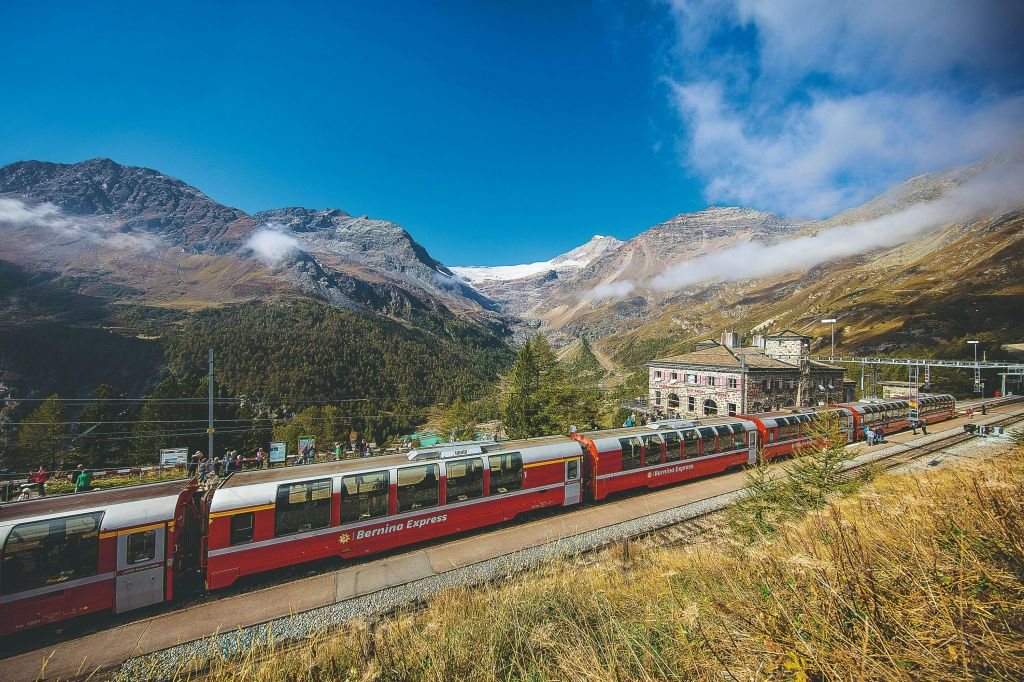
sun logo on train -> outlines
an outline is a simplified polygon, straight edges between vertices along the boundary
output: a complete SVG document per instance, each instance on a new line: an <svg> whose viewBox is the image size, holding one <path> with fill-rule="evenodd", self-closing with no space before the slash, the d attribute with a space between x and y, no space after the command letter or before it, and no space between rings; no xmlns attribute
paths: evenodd
<svg viewBox="0 0 1024 682"><path fill-rule="evenodd" d="M342 533L338 538L339 545L340 544L347 544L350 540L350 535L347 533Z"/></svg>

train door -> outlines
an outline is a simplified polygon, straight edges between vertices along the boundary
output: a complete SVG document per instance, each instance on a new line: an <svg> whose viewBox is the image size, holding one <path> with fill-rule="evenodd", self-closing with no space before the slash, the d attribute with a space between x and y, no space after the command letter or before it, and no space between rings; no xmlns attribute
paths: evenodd
<svg viewBox="0 0 1024 682"><path fill-rule="evenodd" d="M757 462L757 445L759 432L755 430L747 432L748 438L748 454L747 465L755 465Z"/></svg>
<svg viewBox="0 0 1024 682"><path fill-rule="evenodd" d="M164 574L166 539L166 525L161 525L117 535L117 570L115 604L115 612L123 612L164 601Z"/></svg>
<svg viewBox="0 0 1024 682"><path fill-rule="evenodd" d="M563 506L568 506L580 503L581 493L581 458L575 458L568 459L564 462L565 472L565 488Z"/></svg>

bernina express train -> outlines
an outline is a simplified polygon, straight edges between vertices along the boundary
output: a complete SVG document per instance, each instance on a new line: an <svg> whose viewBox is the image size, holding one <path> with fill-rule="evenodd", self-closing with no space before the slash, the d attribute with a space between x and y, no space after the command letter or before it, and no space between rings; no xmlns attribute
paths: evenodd
<svg viewBox="0 0 1024 682"><path fill-rule="evenodd" d="M863 439L864 425L892 432L908 425L912 407L929 423L951 418L955 408L952 396L928 396L919 401L865 402L788 412L693 420L668 420L642 426L509 441L445 445L412 453L230 474L215 490L203 493L193 479L16 502L0 506L0 575L1 635L98 611L121 612L173 599L183 579L198 572L204 574L207 590L228 587L240 577L330 556L357 557L507 521L529 510L599 501L618 491L658 487L718 473L733 468L789 455L810 441L812 422L825 412L837 413L850 443Z"/></svg>

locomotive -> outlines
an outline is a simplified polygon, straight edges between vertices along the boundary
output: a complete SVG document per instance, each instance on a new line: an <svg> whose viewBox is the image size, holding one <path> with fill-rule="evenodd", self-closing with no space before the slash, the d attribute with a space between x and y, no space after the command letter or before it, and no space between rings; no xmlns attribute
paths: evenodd
<svg viewBox="0 0 1024 682"><path fill-rule="evenodd" d="M22 501L0 506L0 602L4 611L0 636L102 610L121 612L173 600L188 576L203 575L208 591L227 587L243 576L333 556L358 557L511 520L524 512L547 507L571 507L625 490L659 487L716 474L730 469L793 454L813 439L813 422L829 412L836 416L849 443L861 440L865 425L891 433L909 426L912 408L929 423L952 418L956 406L951 395L921 397L914 407L910 401L865 402L760 414L693 420L667 419L647 425L507 441L448 444L397 455L232 473L209 492L190 479Z"/></svg>

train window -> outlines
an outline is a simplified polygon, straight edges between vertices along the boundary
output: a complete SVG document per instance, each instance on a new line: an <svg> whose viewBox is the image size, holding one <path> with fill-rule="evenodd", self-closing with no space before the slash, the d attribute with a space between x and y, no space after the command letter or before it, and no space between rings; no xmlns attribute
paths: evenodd
<svg viewBox="0 0 1024 682"><path fill-rule="evenodd" d="M684 450L685 458L688 459L700 456L699 447L700 442L698 432L695 430L687 430L683 432Z"/></svg>
<svg viewBox="0 0 1024 682"><path fill-rule="evenodd" d="M48 586L95 575L98 570L99 544L99 530L102 512L17 524L10 532L3 548L4 552L0 574L0 588L5 595Z"/></svg>
<svg viewBox="0 0 1024 682"><path fill-rule="evenodd" d="M622 471L638 468L642 466L642 442L640 438L636 437L631 437L627 438L620 438L619 440L622 453L622 463L621 467Z"/></svg>
<svg viewBox="0 0 1024 682"><path fill-rule="evenodd" d="M484 482L483 478L484 466L480 458L446 462L446 503L450 503L482 497L484 493Z"/></svg>
<svg viewBox="0 0 1024 682"><path fill-rule="evenodd" d="M387 515L389 510L390 484L390 475L388 471L371 472L342 477L340 497L340 522L344 523L380 517Z"/></svg>
<svg viewBox="0 0 1024 682"><path fill-rule="evenodd" d="M714 427L718 434L719 451L723 452L728 451L733 449L732 445L733 437L731 427L724 425Z"/></svg>
<svg viewBox="0 0 1024 682"><path fill-rule="evenodd" d="M230 516L230 545L246 544L252 542L254 538L254 511L236 514Z"/></svg>
<svg viewBox="0 0 1024 682"><path fill-rule="evenodd" d="M275 510L275 535L279 536L293 534L330 526L331 511L332 479L321 479L317 480L289 483L278 486Z"/></svg>
<svg viewBox="0 0 1024 682"><path fill-rule="evenodd" d="M128 535L126 546L126 564L137 564L153 560L156 554L156 529L151 530L141 531Z"/></svg>
<svg viewBox="0 0 1024 682"><path fill-rule="evenodd" d="M660 434L651 434L643 437L644 445L644 466L651 466L663 463L663 442Z"/></svg>
<svg viewBox="0 0 1024 682"><path fill-rule="evenodd" d="M495 455L488 457L490 470L490 494L505 493L521 489L523 485L522 475L523 471L522 456L519 452Z"/></svg>
<svg viewBox="0 0 1024 682"><path fill-rule="evenodd" d="M719 451L716 442L716 434L713 428L698 428L701 437L702 445L701 454L706 455L713 454Z"/></svg>
<svg viewBox="0 0 1024 682"><path fill-rule="evenodd" d="M440 500L439 493L439 464L434 464L397 469L397 509L398 513L437 506Z"/></svg>
<svg viewBox="0 0 1024 682"><path fill-rule="evenodd" d="M732 424L733 436L733 447L736 449L743 449L747 447L747 432L743 426L739 424Z"/></svg>
<svg viewBox="0 0 1024 682"><path fill-rule="evenodd" d="M672 462L682 460L682 444L679 432L674 431L662 434L665 444L666 457L665 458L666 462Z"/></svg>
<svg viewBox="0 0 1024 682"><path fill-rule="evenodd" d="M768 428L767 431L768 439L768 443L772 443L776 441L777 428Z"/></svg>

